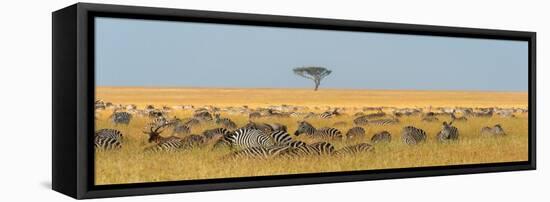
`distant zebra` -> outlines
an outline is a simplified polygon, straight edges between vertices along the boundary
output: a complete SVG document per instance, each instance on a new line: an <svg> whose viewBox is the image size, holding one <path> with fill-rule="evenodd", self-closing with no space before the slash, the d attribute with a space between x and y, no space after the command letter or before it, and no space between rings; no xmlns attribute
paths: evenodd
<svg viewBox="0 0 550 202"><path fill-rule="evenodd" d="M338 138L338 139L342 138L342 134L338 129L334 128L321 128L317 129L315 128L309 123L305 121L300 121L302 122L298 122L298 127L294 134L294 135L298 136L301 134L305 134L311 137L318 138Z"/></svg>
<svg viewBox="0 0 550 202"><path fill-rule="evenodd" d="M288 158L297 158L311 156L331 155L334 154L335 150L333 145L327 142L320 142L309 145L304 144L300 146L291 148L281 152L280 156Z"/></svg>
<svg viewBox="0 0 550 202"><path fill-rule="evenodd" d="M249 119L251 120L261 118L262 116L260 112L251 112L249 115Z"/></svg>
<svg viewBox="0 0 550 202"><path fill-rule="evenodd" d="M456 117L453 113L449 116L451 116L451 122L460 122L467 121L467 118L464 116L460 117Z"/></svg>
<svg viewBox="0 0 550 202"><path fill-rule="evenodd" d="M353 155L367 152L371 152L374 151L374 147L370 144L366 143L362 143L358 144L345 147L341 149L335 151L335 154L338 155Z"/></svg>
<svg viewBox="0 0 550 202"><path fill-rule="evenodd" d="M405 144L411 145L415 145L425 141L427 136L425 131L421 129L411 126L406 126L404 127L403 127L401 135L402 135L402 139Z"/></svg>
<svg viewBox="0 0 550 202"><path fill-rule="evenodd" d="M130 113L126 112L119 112L115 111L110 117L112 121L115 125L121 124L128 125L130 122L132 118L132 116Z"/></svg>
<svg viewBox="0 0 550 202"><path fill-rule="evenodd" d="M237 127L236 123L231 120L232 119L226 118L222 118L221 119L220 114L215 114L215 123L220 125L225 128L233 130L237 128Z"/></svg>
<svg viewBox="0 0 550 202"><path fill-rule="evenodd" d="M213 119L212 115L207 111L201 111L196 113L192 116L195 118L199 120L200 121L212 121Z"/></svg>
<svg viewBox="0 0 550 202"><path fill-rule="evenodd" d="M206 137L208 140L217 139L224 136L232 134L230 133L232 132L225 128L213 128L215 129L211 129L203 131L202 135Z"/></svg>
<svg viewBox="0 0 550 202"><path fill-rule="evenodd" d="M363 116L360 116L354 119L353 122L355 125L360 126L366 125L368 123L368 119L370 119L365 115L361 115Z"/></svg>
<svg viewBox="0 0 550 202"><path fill-rule="evenodd" d="M320 114L319 113L319 118L322 119L329 119L339 115L338 110L339 109L335 109L332 111L327 111Z"/></svg>
<svg viewBox="0 0 550 202"><path fill-rule="evenodd" d="M267 134L276 131L287 131L287 127L284 125L276 123L264 123L248 121L250 122L244 126L244 128L255 129L260 130Z"/></svg>
<svg viewBox="0 0 550 202"><path fill-rule="evenodd" d="M370 120L366 123L369 125L377 125L379 126L392 125L400 123L398 119L377 119L375 120Z"/></svg>
<svg viewBox="0 0 550 202"><path fill-rule="evenodd" d="M361 127L354 127L352 128L351 128L347 131L346 136L348 139L359 138L365 137L365 130Z"/></svg>
<svg viewBox="0 0 550 202"><path fill-rule="evenodd" d="M153 146L149 147L145 149L145 152L158 152L162 151L167 152L178 151L182 151L197 148L203 146L205 142L205 138L204 136L196 135L192 134L192 135L187 136L184 138L169 138L162 141Z"/></svg>
<svg viewBox="0 0 550 202"><path fill-rule="evenodd" d="M447 142L455 140L458 140L459 136L459 132L457 128L453 126L452 125L452 120L450 123L444 122L443 122L441 131L437 133L437 138L439 142Z"/></svg>
<svg viewBox="0 0 550 202"><path fill-rule="evenodd" d="M277 156L282 152L287 150L291 148L288 146L269 146L267 147L251 147L240 150L232 153L225 157L227 159L240 159L244 158L253 159L269 159Z"/></svg>
<svg viewBox="0 0 550 202"><path fill-rule="evenodd" d="M483 127L481 131L481 134L485 136L505 136L506 134L504 130L500 124L497 124L493 126L495 127Z"/></svg>
<svg viewBox="0 0 550 202"><path fill-rule="evenodd" d="M254 129L241 128L228 135L224 136L220 141L222 141L215 144L219 145L220 144L229 146L232 148L240 148L242 149L252 147L258 147L262 146L266 147L276 145L272 138L267 135L260 130Z"/></svg>
<svg viewBox="0 0 550 202"><path fill-rule="evenodd" d="M94 144L95 148L104 150L117 149L121 148L122 144L123 135L120 131L113 129L101 129L97 131L96 130L94 137Z"/></svg>
<svg viewBox="0 0 550 202"><path fill-rule="evenodd" d="M435 122L440 120L436 117L434 116L433 116L424 116L422 119L422 121L427 122Z"/></svg>
<svg viewBox="0 0 550 202"><path fill-rule="evenodd" d="M375 133L371 138L371 142L372 144L376 144L384 142L391 142L391 134L387 131L382 131L378 133Z"/></svg>

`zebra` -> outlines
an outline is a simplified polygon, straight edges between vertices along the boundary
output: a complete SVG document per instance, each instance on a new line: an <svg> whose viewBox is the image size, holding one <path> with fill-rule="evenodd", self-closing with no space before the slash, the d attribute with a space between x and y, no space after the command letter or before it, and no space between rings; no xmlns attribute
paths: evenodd
<svg viewBox="0 0 550 202"><path fill-rule="evenodd" d="M222 127L227 128L233 130L237 128L237 127L236 123L231 120L232 119L226 118L222 118L221 119L220 114L215 114L215 123L218 124L222 125Z"/></svg>
<svg viewBox="0 0 550 202"><path fill-rule="evenodd" d="M295 132L294 135L298 136L303 133L311 137L328 138L336 138L340 139L342 138L342 134L338 129L334 128L321 128L317 129L315 128L309 123L305 121L300 121L302 122L298 122L298 128Z"/></svg>
<svg viewBox="0 0 550 202"><path fill-rule="evenodd" d="M495 127L483 127L481 130L481 134L487 136L505 136L506 134L504 130L500 124L497 124L493 126Z"/></svg>
<svg viewBox="0 0 550 202"><path fill-rule="evenodd" d="M221 139L215 145L216 147L220 145L227 145L231 148L240 148L242 149L252 147L267 146L271 146L276 145L272 138L267 135L260 130L254 129L242 128L235 131L230 134L225 136Z"/></svg>
<svg viewBox="0 0 550 202"><path fill-rule="evenodd" d="M398 124L399 122L399 120L394 118L390 119L383 119L369 120L367 123L367 124L372 125L377 125L382 126Z"/></svg>
<svg viewBox="0 0 550 202"><path fill-rule="evenodd" d="M281 152L280 156L288 158L296 158L308 156L318 156L333 155L335 151L335 149L333 145L327 142L319 142L309 145L305 144L301 144L300 146L292 147L282 152Z"/></svg>
<svg viewBox="0 0 550 202"><path fill-rule="evenodd" d="M251 147L247 148L237 151L234 152L225 157L227 159L240 159L244 158L253 159L269 159L278 156L280 153L285 151L291 148L292 147L286 146L275 146L263 147L259 146L261 147Z"/></svg>
<svg viewBox="0 0 550 202"><path fill-rule="evenodd" d="M353 145L345 147L341 149L335 151L335 155L353 155L367 152L371 152L374 151L374 147L370 144L366 143L361 143L359 144Z"/></svg>
<svg viewBox="0 0 550 202"><path fill-rule="evenodd" d="M251 120L261 118L262 116L260 112L252 112L250 113L249 114L249 119Z"/></svg>
<svg viewBox="0 0 550 202"><path fill-rule="evenodd" d="M341 114L338 112L338 108L337 108L332 111L327 111L320 114L319 113L319 118L322 119L329 119L339 115Z"/></svg>
<svg viewBox="0 0 550 202"><path fill-rule="evenodd" d="M371 142L372 144L376 144L384 142L391 142L391 134L387 131L380 131L382 132L375 133L371 138Z"/></svg>
<svg viewBox="0 0 550 202"><path fill-rule="evenodd" d="M164 140L159 142L155 145L147 148L143 151L148 152L155 152L166 151L164 152L180 151L192 149L197 148L203 146L206 141L205 142L205 137L203 136L193 134L182 138L168 138Z"/></svg>
<svg viewBox="0 0 550 202"><path fill-rule="evenodd" d="M115 125L121 124L128 125L130 122L132 118L132 116L130 113L126 112L119 112L115 111L110 117L112 121Z"/></svg>
<svg viewBox="0 0 550 202"><path fill-rule="evenodd" d="M272 139L276 145L288 145L294 142L294 141L292 138L286 131L279 130L273 132L269 135Z"/></svg>
<svg viewBox="0 0 550 202"><path fill-rule="evenodd" d="M217 139L221 137L226 136L232 133L231 132L231 131L225 128L213 128L215 129L211 129L203 131L202 135L206 137L208 140Z"/></svg>
<svg viewBox="0 0 550 202"><path fill-rule="evenodd" d="M460 117L456 117L453 112L452 114L451 112L450 117L451 115L451 121L453 122L457 122L462 121L460 122L467 121L467 118L464 116Z"/></svg>
<svg viewBox="0 0 550 202"><path fill-rule="evenodd" d="M364 115L360 116L354 119L353 122L355 125L360 126L366 125L368 123L368 119L370 119L366 116L368 115Z"/></svg>
<svg viewBox="0 0 550 202"><path fill-rule="evenodd" d="M346 136L349 140L350 139L361 137L364 137L365 135L365 130L361 127L354 127L352 128L351 128L347 131Z"/></svg>
<svg viewBox="0 0 550 202"><path fill-rule="evenodd" d="M205 111L201 111L196 113L192 116L195 118L199 120L200 121L212 121L213 119L211 114L209 113L211 112Z"/></svg>
<svg viewBox="0 0 550 202"><path fill-rule="evenodd" d="M435 122L440 120L436 117L434 116L433 116L424 116L422 119L422 121L427 122Z"/></svg>
<svg viewBox="0 0 550 202"><path fill-rule="evenodd" d="M264 123L248 121L250 122L244 126L244 128L255 129L260 130L267 134L267 133L271 133L275 131L287 131L287 127L285 125L277 123L273 123L269 124L270 123Z"/></svg>
<svg viewBox="0 0 550 202"><path fill-rule="evenodd" d="M417 128L413 126L407 126L403 127L401 135L402 135L402 139L405 144L411 145L415 145L425 141L427 136L425 131L421 129Z"/></svg>
<svg viewBox="0 0 550 202"><path fill-rule="evenodd" d="M122 147L122 143L123 135L120 131L113 129L101 129L97 131L96 131L94 135L94 144L95 148L107 150L114 149L118 149Z"/></svg>
<svg viewBox="0 0 550 202"><path fill-rule="evenodd" d="M450 123L444 122L443 122L441 131L437 134L437 138L439 142L446 142L456 140L458 140L459 136L459 132L457 128L453 126L452 125L452 120Z"/></svg>

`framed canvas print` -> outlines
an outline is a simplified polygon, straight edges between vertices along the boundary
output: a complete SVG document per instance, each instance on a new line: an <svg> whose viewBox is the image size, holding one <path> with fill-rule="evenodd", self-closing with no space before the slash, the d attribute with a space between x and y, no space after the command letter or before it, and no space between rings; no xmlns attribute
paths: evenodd
<svg viewBox="0 0 550 202"><path fill-rule="evenodd" d="M78 3L53 13L53 189L76 198L88 198L290 185L525 170L535 169L535 55L535 32L526 32L310 18L142 7Z"/></svg>

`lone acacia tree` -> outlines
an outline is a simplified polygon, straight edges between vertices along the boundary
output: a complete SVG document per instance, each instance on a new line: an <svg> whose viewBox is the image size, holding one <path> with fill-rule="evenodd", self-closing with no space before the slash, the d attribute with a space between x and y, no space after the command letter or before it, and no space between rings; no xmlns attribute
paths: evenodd
<svg viewBox="0 0 550 202"><path fill-rule="evenodd" d="M319 86L322 79L329 75L332 71L327 69L323 67L319 67L311 66L309 67L302 67L294 68L293 71L295 74L300 76L314 81L315 85L314 91L317 91Z"/></svg>

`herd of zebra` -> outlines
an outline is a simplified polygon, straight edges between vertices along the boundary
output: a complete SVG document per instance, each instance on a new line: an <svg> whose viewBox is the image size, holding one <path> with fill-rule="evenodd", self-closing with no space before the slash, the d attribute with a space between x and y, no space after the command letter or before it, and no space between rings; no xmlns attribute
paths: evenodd
<svg viewBox="0 0 550 202"><path fill-rule="evenodd" d="M504 117L514 117L519 113L527 113L527 109L515 108L436 108L432 109L414 108L400 108L366 107L350 116L354 118L349 122L335 122L333 127L315 127L308 119L328 119L346 115L346 108L328 108L321 113L307 112L307 108L303 107L285 105L254 109L245 106L237 108L233 107L220 108L209 106L197 108L190 106L163 107L157 108L151 105L139 110L135 105L116 105L100 100L96 100L96 112L111 109L112 113L109 118L113 125L130 125L134 116L145 116L149 121L142 132L148 136L147 142L152 144L145 148L143 152L167 152L187 150L197 148L209 147L213 150L228 148L231 152L224 157L233 159L238 158L267 159L278 157L283 158L293 158L307 156L344 155L372 152L376 144L391 142L392 134L386 130L377 132L370 138L370 142L366 142L344 146L338 150L331 142L366 137L365 126L372 125L391 125L400 123L400 118L406 116L420 116L422 121L431 122L439 122L440 117L445 116L451 118L449 122L443 121L440 130L435 137L439 143L451 143L459 140L459 129L452 123L468 121L469 117L490 117L497 115ZM95 146L98 150L115 150L124 147L124 135L120 130L109 128L97 129L94 136ZM409 125L403 127L400 134L401 140L405 145L416 145L425 142L428 136L425 130ZM268 117L298 117L297 128L293 133L289 133L287 126L279 123L267 123L256 121ZM487 136L506 136L505 131L499 123L491 127L484 127L480 129L480 134ZM220 116L221 112L228 114L240 113L248 115L249 123L240 126L234 121L229 118ZM185 119L167 116L173 110L192 110L192 116ZM191 134L192 129L197 126L206 123L214 124L218 127L204 130L199 134ZM307 143L294 138L303 135L317 141L313 143ZM353 124L351 128L345 133L334 127L347 124ZM172 132L163 132L167 130Z"/></svg>

